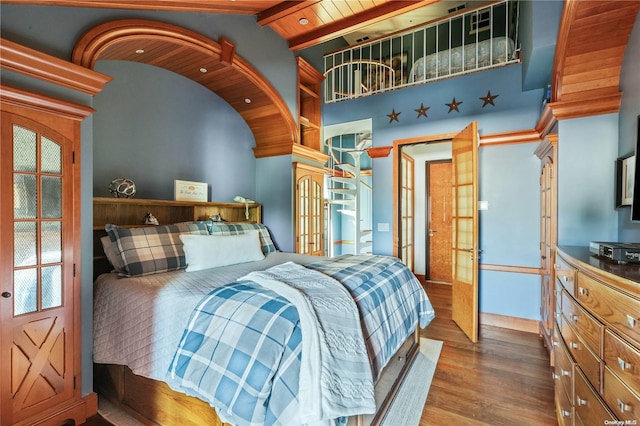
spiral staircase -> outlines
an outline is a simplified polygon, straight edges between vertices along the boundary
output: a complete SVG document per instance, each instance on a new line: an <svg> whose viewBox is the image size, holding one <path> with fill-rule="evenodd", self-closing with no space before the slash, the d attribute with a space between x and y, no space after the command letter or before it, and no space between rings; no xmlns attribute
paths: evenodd
<svg viewBox="0 0 640 426"><path fill-rule="evenodd" d="M340 214L342 223L340 240L342 245L341 254L349 252L353 254L372 254L371 195L371 167L363 168L363 159L368 157L366 149L372 146L371 132L357 133L347 138L343 135L325 140L325 147L330 157L329 162L330 173L327 186L329 207L334 206L339 208L331 208L330 221L339 219L332 213ZM352 238L343 238L348 235ZM353 246L349 250L348 245Z"/></svg>

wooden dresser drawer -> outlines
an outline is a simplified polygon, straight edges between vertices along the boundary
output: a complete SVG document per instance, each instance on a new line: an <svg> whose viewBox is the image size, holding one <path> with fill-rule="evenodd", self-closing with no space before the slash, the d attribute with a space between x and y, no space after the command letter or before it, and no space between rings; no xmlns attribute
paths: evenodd
<svg viewBox="0 0 640 426"><path fill-rule="evenodd" d="M603 329L603 325L577 303L574 298L565 291L562 292L562 313L577 333L589 346L592 351L599 356L601 356L601 345L600 345Z"/></svg>
<svg viewBox="0 0 640 426"><path fill-rule="evenodd" d="M634 347L609 330L606 330L604 338L604 355L603 360L606 365L631 388L640 395L640 350Z"/></svg>
<svg viewBox="0 0 640 426"><path fill-rule="evenodd" d="M557 255L556 260L554 266L556 273L556 278L567 290L570 294L575 295L575 287L576 275L577 271L574 267L570 265L559 255Z"/></svg>
<svg viewBox="0 0 640 426"><path fill-rule="evenodd" d="M572 357L582 370L590 382L596 389L600 389L600 360L598 356L592 352L588 346L576 333L569 324L568 320L562 314L560 325L560 331L567 347Z"/></svg>
<svg viewBox="0 0 640 426"><path fill-rule="evenodd" d="M578 421L585 425L604 425L606 420L616 420L615 416L609 410L593 388L588 382L580 370L576 368L575 380L574 384L575 388L574 401L576 424L580 424Z"/></svg>
<svg viewBox="0 0 640 426"><path fill-rule="evenodd" d="M554 368L554 381L562 383L562 386L556 386L556 388L564 388L564 391L572 400L573 396L573 388L574 366L573 362L561 338L558 343L554 348L555 365Z"/></svg>
<svg viewBox="0 0 640 426"><path fill-rule="evenodd" d="M636 420L640 419L640 397L629 389L608 367L604 367L603 384L604 388L603 397L607 404L618 418L620 420Z"/></svg>
<svg viewBox="0 0 640 426"><path fill-rule="evenodd" d="M558 426L573 426L573 409L571 399L565 392L563 386L555 386L555 401L556 415L558 422Z"/></svg>
<svg viewBox="0 0 640 426"><path fill-rule="evenodd" d="M640 300L635 299L604 284L579 271L577 281L578 286L577 289L576 298L588 309L601 319L635 342L640 345Z"/></svg>

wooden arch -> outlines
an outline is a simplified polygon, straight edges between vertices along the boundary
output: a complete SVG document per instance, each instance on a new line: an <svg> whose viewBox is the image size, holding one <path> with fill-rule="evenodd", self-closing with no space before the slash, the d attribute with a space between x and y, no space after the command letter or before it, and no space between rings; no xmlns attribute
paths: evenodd
<svg viewBox="0 0 640 426"><path fill-rule="evenodd" d="M265 78L246 61L235 53L235 45L222 37L216 42L195 32L170 24L150 20L129 19L109 22L96 26L83 35L74 48L72 61L76 64L93 69L97 60L127 60L161 67L179 74L205 86L229 103L243 118L251 129L256 140L255 157L268 156L275 146L282 147L297 144L299 139L295 120L281 96Z"/></svg>

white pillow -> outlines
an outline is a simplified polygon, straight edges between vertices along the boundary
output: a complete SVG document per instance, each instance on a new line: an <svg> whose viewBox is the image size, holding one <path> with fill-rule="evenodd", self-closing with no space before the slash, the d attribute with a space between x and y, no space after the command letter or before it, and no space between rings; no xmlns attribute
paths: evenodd
<svg viewBox="0 0 640 426"><path fill-rule="evenodd" d="M180 239L182 240L187 264L186 271L188 272L217 267L260 260L265 257L262 251L258 230L246 232L245 234L222 236L224 235L207 235L181 234Z"/></svg>

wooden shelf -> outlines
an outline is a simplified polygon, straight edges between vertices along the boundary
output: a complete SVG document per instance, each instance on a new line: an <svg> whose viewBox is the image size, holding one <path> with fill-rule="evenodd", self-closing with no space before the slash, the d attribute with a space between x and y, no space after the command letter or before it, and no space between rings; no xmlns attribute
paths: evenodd
<svg viewBox="0 0 640 426"><path fill-rule="evenodd" d="M314 150L321 151L321 84L324 78L322 74L301 58L297 58L298 64L298 86L299 90L298 109L299 137L300 144Z"/></svg>

